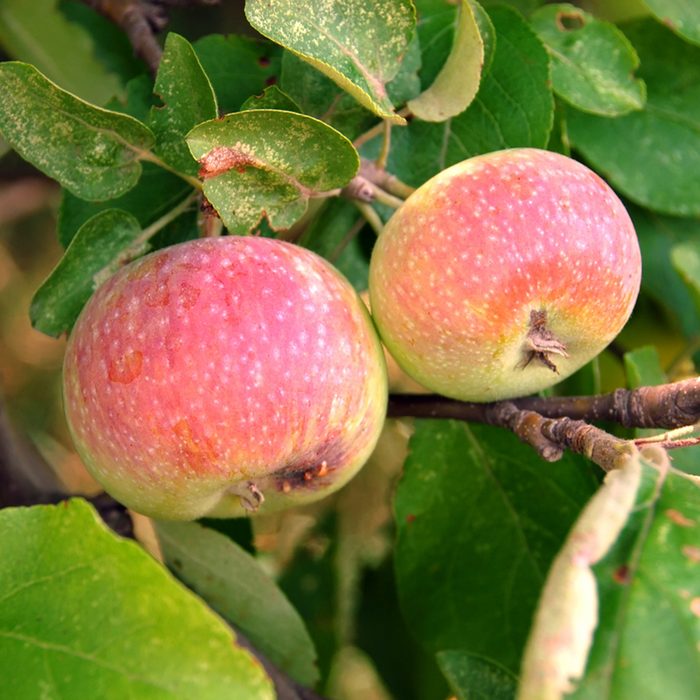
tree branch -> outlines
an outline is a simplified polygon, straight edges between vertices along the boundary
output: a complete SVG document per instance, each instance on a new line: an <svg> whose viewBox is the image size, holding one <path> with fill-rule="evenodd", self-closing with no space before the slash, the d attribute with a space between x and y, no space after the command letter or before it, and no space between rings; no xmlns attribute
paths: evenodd
<svg viewBox="0 0 700 700"><path fill-rule="evenodd" d="M155 36L164 29L168 22L167 7L184 7L190 5L211 5L218 4L219 0L83 0L81 1L91 7L121 28L127 36L134 49L135 54L147 64L152 74L156 74L162 53L162 49Z"/></svg>
<svg viewBox="0 0 700 700"><path fill-rule="evenodd" d="M700 377L677 382L629 390L619 389L605 395L568 397L530 397L514 399L510 402L518 408L534 411L547 418L567 417L575 420L615 422L625 427L654 428L676 428L696 424L700 419ZM396 417L450 418L473 422L487 422L484 415L496 404L463 402L435 395L421 394L392 394L389 403L388 416Z"/></svg>
<svg viewBox="0 0 700 700"><path fill-rule="evenodd" d="M618 423L626 427L657 428L675 428L696 424L700 419L700 377L674 383L631 390L619 389L606 395L570 397L532 397L492 403L469 403L432 395L410 394L389 396L388 417L449 418L471 422L479 422L507 428L532 447L547 461L557 461L566 449L586 456L606 471L616 468L621 456L628 453L633 443L616 437L588 423L601 420Z"/></svg>

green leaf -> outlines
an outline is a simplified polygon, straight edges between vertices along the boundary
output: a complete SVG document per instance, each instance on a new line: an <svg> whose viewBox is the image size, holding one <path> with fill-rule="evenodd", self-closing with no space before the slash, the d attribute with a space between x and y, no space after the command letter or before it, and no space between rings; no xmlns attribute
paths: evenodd
<svg viewBox="0 0 700 700"><path fill-rule="evenodd" d="M223 535L195 523L157 522L156 531L167 564L181 580L211 605L213 609L240 629L256 648L278 667L301 684L313 686L318 679L314 646L299 614L254 557Z"/></svg>
<svg viewBox="0 0 700 700"><path fill-rule="evenodd" d="M272 685L257 661L237 645L229 628L134 542L125 541L109 532L90 506L80 499L58 505L0 510L0 639L0 676L3 680L3 695L14 700L78 698L165 700L218 700L223 697L270 700L275 696Z"/></svg>
<svg viewBox="0 0 700 700"><path fill-rule="evenodd" d="M358 292L368 289L369 260L371 251L377 236L372 231L367 238L356 228L363 221L359 211L351 202L340 198L324 203L322 210L314 218L299 240L299 244L317 253L331 262L339 271L345 275Z"/></svg>
<svg viewBox="0 0 700 700"><path fill-rule="evenodd" d="M632 389L647 385L658 385L668 381L662 367L657 349L653 346L645 346L623 354L624 358L625 368L628 380L628 386Z"/></svg>
<svg viewBox="0 0 700 700"><path fill-rule="evenodd" d="M325 75L289 51L285 51L282 58L281 87L300 107L302 112L326 122L351 139L376 123L377 117L366 109L356 100ZM415 37L409 46L396 76L387 86L388 96L398 105L420 93L420 84L417 73L421 58L420 48Z"/></svg>
<svg viewBox="0 0 700 700"><path fill-rule="evenodd" d="M700 6L693 0L643 0L644 4L652 11L661 22L673 31L688 40L696 44L700 44Z"/></svg>
<svg viewBox="0 0 700 700"><path fill-rule="evenodd" d="M55 337L70 331L84 305L92 294L97 285L95 277L99 273L115 272L119 266L121 254L133 244L141 232L140 224L131 214L117 209L107 209L90 218L77 232L59 263L35 294L30 307L30 315L33 326L39 331Z"/></svg>
<svg viewBox="0 0 700 700"><path fill-rule="evenodd" d="M341 90L331 79L289 51L285 51L282 58L281 79L281 87L300 107L304 113L322 120L335 128L349 138L354 138L376 122L376 117L368 111L350 95Z"/></svg>
<svg viewBox="0 0 700 700"><path fill-rule="evenodd" d="M305 534L303 546L295 548L292 559L281 573L279 583L285 594L306 623L319 657L318 662L322 688L327 680L333 658L339 647L338 630L336 623L338 600L337 564L339 532L334 511L330 514L316 521L312 529Z"/></svg>
<svg viewBox="0 0 700 700"><path fill-rule="evenodd" d="M105 108L118 112L129 115L140 121L147 123L150 117L152 107L157 103L153 91L154 86L152 78L148 75L142 74L128 81L126 85L126 95L124 100L114 99L107 104Z"/></svg>
<svg viewBox="0 0 700 700"><path fill-rule="evenodd" d="M673 267L683 281L691 295L695 305L697 313L700 313L700 245L697 240L693 240L677 244L671 249L671 260Z"/></svg>
<svg viewBox="0 0 700 700"><path fill-rule="evenodd" d="M594 570L600 599L599 620L584 679L571 698L577 700L616 700L620 698L672 698L676 700L692 700L700 696L700 675L697 655L700 642L700 578L697 574L700 557L700 495L697 482L670 470L667 458L660 452L644 451L648 458L643 464L642 479L632 515L612 550Z"/></svg>
<svg viewBox="0 0 700 700"><path fill-rule="evenodd" d="M639 76L647 84L647 101L645 109L614 119L609 119L572 110L568 113L568 132L571 143L597 170L605 174L612 184L634 201L659 212L682 216L696 216L700 214L700 48L685 43L664 27L651 20L643 20L626 26L625 31L642 61Z"/></svg>
<svg viewBox="0 0 700 700"><path fill-rule="evenodd" d="M468 0L461 0L457 14L457 24L454 35L452 48L442 68L429 88L417 97L407 103L414 116L425 121L443 121L464 111L474 99L479 87L484 59L484 46L475 15Z"/></svg>
<svg viewBox="0 0 700 700"><path fill-rule="evenodd" d="M99 202L88 202L64 190L58 216L58 237L61 244L66 248L81 226L95 214L106 209L121 209L133 215L144 228L163 216L193 191L191 186L177 176L147 162L143 164L143 174L137 185L125 194L115 199ZM198 232L193 228L193 238Z"/></svg>
<svg viewBox="0 0 700 700"><path fill-rule="evenodd" d="M482 76L486 74L490 69L495 51L496 47L496 38L495 29L489 15L479 3L474 0L470 0L473 12L479 28L479 32L484 46L484 61L482 69Z"/></svg>
<svg viewBox="0 0 700 700"><path fill-rule="evenodd" d="M106 70L118 76L122 84L146 73L148 68L145 62L135 55L134 49L126 34L122 28L92 7L79 0L58 0L60 12L73 24L80 26L92 39L94 55L97 60ZM91 99L87 94L79 94L85 99ZM100 106L107 106L105 101L99 101ZM43 23L47 22L46 17L42 17ZM34 61L26 60L38 66Z"/></svg>
<svg viewBox="0 0 700 700"><path fill-rule="evenodd" d="M225 37L219 34L204 37L194 42L193 47L212 85L217 98L219 109L222 114L239 111L241 104L252 95L258 94L275 79L279 72L281 53L280 48L266 41L260 41L249 37L234 35Z"/></svg>
<svg viewBox="0 0 700 700"><path fill-rule="evenodd" d="M92 106L57 87L32 66L17 62L0 63L0 88L5 97L0 102L0 130L5 138L21 156L78 196L90 200L108 199L119 196L133 187L141 175L140 157L153 143L153 135L146 126L129 116Z"/></svg>
<svg viewBox="0 0 700 700"><path fill-rule="evenodd" d="M405 123L395 112L386 90L386 85L396 74L413 33L415 22L415 11L410 0L386 0L373 6L370 13L364 0L346 0L321 6L311 0L280 0L273 5L263 0L248 0L245 5L246 16L251 25L262 34L306 60L337 83L368 109L383 118L399 123Z"/></svg>
<svg viewBox="0 0 700 700"><path fill-rule="evenodd" d="M275 85L273 85L264 89L262 94L249 97L241 106L241 111L253 109L275 109L294 112L301 112L300 108L292 98Z"/></svg>
<svg viewBox="0 0 700 700"><path fill-rule="evenodd" d="M461 650L446 650L437 653L437 660L451 687L459 700L515 700L517 678L505 668L488 660Z"/></svg>
<svg viewBox="0 0 700 700"><path fill-rule="evenodd" d="M497 35L496 47L490 71L483 77L478 94L467 110L458 116L436 125L413 119L406 129L395 129L392 134L392 146L389 158L389 170L410 184L419 185L448 166L478 154L513 147L544 147L547 143L553 120L553 99L549 83L549 58L544 47L525 21L514 11L506 7L496 7L489 13Z"/></svg>
<svg viewBox="0 0 700 700"><path fill-rule="evenodd" d="M196 174L197 168L185 141L185 136L195 125L217 117L217 108L216 99L211 85L192 47L186 39L171 32L166 39L164 52L159 65L154 91L163 101L163 107L152 107L150 124L156 136L156 153L167 163L181 172L192 175Z"/></svg>
<svg viewBox="0 0 700 700"><path fill-rule="evenodd" d="M675 321L688 338L700 334L700 316L696 311L691 294L671 264L671 251L676 244L697 240L700 235L700 221L696 220L661 216L653 212L633 206L629 209L635 225L642 253L642 288L648 294L664 309L669 317Z"/></svg>
<svg viewBox="0 0 700 700"><path fill-rule="evenodd" d="M83 28L67 20L57 6L59 0L1 0L0 5L0 44L7 54L17 59L34 65L51 80L70 92L96 104L103 105L112 97L121 93L123 89L117 76L105 69L95 57L96 49L93 39Z"/></svg>
<svg viewBox="0 0 700 700"><path fill-rule="evenodd" d="M398 588L404 614L411 629L427 648L434 651L457 648L496 661L511 671L516 671L545 574L569 527L596 486L591 465L568 454L556 464L544 463L534 451L505 430L447 421L419 421L410 444L410 452L396 496L395 509L398 532L396 559Z"/></svg>
<svg viewBox="0 0 700 700"><path fill-rule="evenodd" d="M289 227L303 215L310 197L345 185L355 174L359 166L359 158L352 144L339 132L316 119L296 113L274 110L249 110L204 123L192 130L187 138L191 153L201 164L200 174L204 179L204 193L218 212L230 232L243 234L251 231L265 215L271 226L276 229Z"/></svg>
<svg viewBox="0 0 700 700"><path fill-rule="evenodd" d="M509 5L527 17L538 7L546 2L546 0L482 0L482 4L486 7L489 8L495 5L500 5L505 4ZM610 2L610 0L605 0L606 2Z"/></svg>
<svg viewBox="0 0 700 700"><path fill-rule="evenodd" d="M639 66L639 59L634 49L623 33L613 24L597 20L594 16L570 4L555 4L541 8L532 15L531 24L548 49L552 58L552 81L555 92L563 99L575 107L584 111L609 116L618 116L643 107L645 100L645 84L640 80L634 78L633 73Z"/></svg>
<svg viewBox="0 0 700 700"><path fill-rule="evenodd" d="M391 81L387 85L387 91L389 98L393 104L400 105L419 94L421 90L421 84L419 76L419 71L422 59L420 43L417 35L415 33L404 54L398 71Z"/></svg>

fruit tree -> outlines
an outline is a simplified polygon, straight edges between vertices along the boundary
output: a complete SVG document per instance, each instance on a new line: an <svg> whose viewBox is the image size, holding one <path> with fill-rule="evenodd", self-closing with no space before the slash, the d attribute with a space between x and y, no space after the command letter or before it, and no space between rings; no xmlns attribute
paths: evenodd
<svg viewBox="0 0 700 700"><path fill-rule="evenodd" d="M571 4L535 0L0 0L0 368L0 695L9 699L377 700L696 700L700 695L700 235L700 14L693 3L670 0L580 0Z"/></svg>

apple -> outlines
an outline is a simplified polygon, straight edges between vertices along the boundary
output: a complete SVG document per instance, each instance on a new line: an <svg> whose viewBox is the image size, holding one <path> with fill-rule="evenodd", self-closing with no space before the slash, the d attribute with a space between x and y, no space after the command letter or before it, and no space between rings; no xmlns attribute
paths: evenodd
<svg viewBox="0 0 700 700"><path fill-rule="evenodd" d="M139 513L162 519L194 519L202 516L227 517L270 511L318 499L342 487L369 458L384 423L387 399L387 381L382 349L368 313L352 287L335 268L314 253L286 242L256 237L227 236L186 242L152 253L128 265L99 287L83 310L69 338L64 365L65 410L76 448L90 471L111 495Z"/></svg>
<svg viewBox="0 0 700 700"><path fill-rule="evenodd" d="M402 368L419 383L443 395L467 401L486 402L526 395L547 388L569 375L603 350L625 325L634 305L640 285L641 255L633 225L620 199L600 177L577 161L553 152L524 148L495 152L472 158L444 170L417 189L393 215L378 238L372 254L369 284L372 311L382 340Z"/></svg>

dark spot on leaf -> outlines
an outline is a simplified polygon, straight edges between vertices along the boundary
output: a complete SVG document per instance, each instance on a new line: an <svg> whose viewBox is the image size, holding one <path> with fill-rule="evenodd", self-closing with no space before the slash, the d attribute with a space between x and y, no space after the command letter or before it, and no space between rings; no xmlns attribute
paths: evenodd
<svg viewBox="0 0 700 700"><path fill-rule="evenodd" d="M259 65L264 68L268 67L270 64L270 58L266 56L261 56L258 60Z"/></svg>
<svg viewBox="0 0 700 700"><path fill-rule="evenodd" d="M269 76L265 81L265 85L267 86L271 86L276 84L277 82L277 77L275 76Z"/></svg>
<svg viewBox="0 0 700 700"><path fill-rule="evenodd" d="M696 563L700 563L700 547L689 545L687 545L682 548L682 552L684 556L688 558L691 562Z"/></svg>
<svg viewBox="0 0 700 700"><path fill-rule="evenodd" d="M666 517L673 522L673 523L682 527L692 527L696 522L688 518L681 513L677 510L673 509L669 509L665 511Z"/></svg>
<svg viewBox="0 0 700 700"><path fill-rule="evenodd" d="M613 580L617 583L624 585L629 584L631 579L631 573L628 565L624 564L616 569L613 574Z"/></svg>
<svg viewBox="0 0 700 700"><path fill-rule="evenodd" d="M233 147L221 146L213 149L206 154L199 160L200 164L199 176L205 179L217 176L232 170L242 173L250 166L255 166L260 163L251 155L245 152L239 147Z"/></svg>
<svg viewBox="0 0 700 700"><path fill-rule="evenodd" d="M585 21L583 15L579 12L572 11L570 12L559 12L556 16L556 20L557 28L561 31L573 31L582 29L585 25Z"/></svg>
<svg viewBox="0 0 700 700"><path fill-rule="evenodd" d="M415 521L416 517L414 514L408 514L405 519L406 523L409 525L413 523Z"/></svg>

